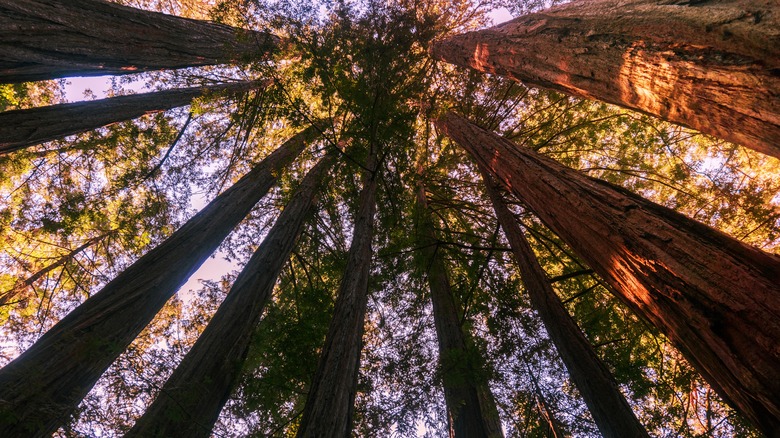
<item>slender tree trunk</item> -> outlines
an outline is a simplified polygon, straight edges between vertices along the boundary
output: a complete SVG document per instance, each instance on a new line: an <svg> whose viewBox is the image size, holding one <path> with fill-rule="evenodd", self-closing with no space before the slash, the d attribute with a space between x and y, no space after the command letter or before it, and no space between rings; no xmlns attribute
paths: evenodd
<svg viewBox="0 0 780 438"><path fill-rule="evenodd" d="M210 437L212 429L239 376L248 351L252 336L282 268L287 261L305 221L311 209L325 173L332 167L334 155L325 158L309 172L262 243L237 278L226 298L198 340L165 384L156 399L125 437L184 437Z"/></svg>
<svg viewBox="0 0 780 438"><path fill-rule="evenodd" d="M443 385L450 429L450 437L461 438L502 437L503 433L495 402L487 382L481 378L483 364L478 361L462 327L458 309L452 293L447 271L442 259L437 253L436 239L428 208L424 184L420 183L417 191L418 229L418 238L421 244L423 260L425 264L433 308L434 320L439 347L439 354L443 376Z"/></svg>
<svg viewBox="0 0 780 438"><path fill-rule="evenodd" d="M432 56L455 64L510 77L528 84L552 89L587 98L602 100L685 125L773 156L780 158L780 10L776 0L679 1L675 0L581 0L524 16L488 29L459 35L432 45Z"/></svg>
<svg viewBox="0 0 780 438"><path fill-rule="evenodd" d="M556 294L512 214L501 199L492 179L486 169L480 165L480 170L500 224L506 235L518 264L532 305L539 315L551 339L555 345L572 379L586 403L602 435L607 438L649 437L647 432L635 416L608 369L595 352L592 346L567 311Z"/></svg>
<svg viewBox="0 0 780 438"><path fill-rule="evenodd" d="M264 160L234 185L216 198L165 241L139 259L98 292L65 317L19 357L0 370L0 436L42 437L49 435L68 421L69 416L103 373L153 318L166 302L218 246L231 230L241 221L272 186L281 170L294 160L318 130L312 126L294 137Z"/></svg>
<svg viewBox="0 0 780 438"><path fill-rule="evenodd" d="M347 264L335 305L334 313L306 402L296 437L351 437L354 402L356 393L365 316L368 297L368 285L373 251L371 246L373 237L378 172L376 151L375 147L371 152L365 171Z"/></svg>
<svg viewBox="0 0 780 438"><path fill-rule="evenodd" d="M188 19L124 6L101 0L0 0L0 83L26 82L73 76L118 75L145 71L231 63L264 57L279 45L279 38L265 32L248 31L212 22Z"/></svg>
<svg viewBox="0 0 780 438"><path fill-rule="evenodd" d="M10 289L0 293L0 306L7 304L11 300L23 292L41 278L53 270L67 263L75 258L79 254L91 246L99 242L113 233L108 232L88 240L83 244L60 257L54 262L40 269L26 279L17 281L14 286Z"/></svg>
<svg viewBox="0 0 780 438"><path fill-rule="evenodd" d="M0 155L26 147L91 130L117 122L133 119L143 115L167 110L177 107L188 105L196 98L211 93L225 93L236 94L267 86L267 83L246 81L225 84L169 90L123 96L93 101L70 103L20 110L14 110L0 113Z"/></svg>
<svg viewBox="0 0 780 438"><path fill-rule="evenodd" d="M550 228L557 234L611 286L624 303L663 332L724 399L770 436L780 430L780 352L777 342L780 337L780 257L763 252L667 208L657 205L622 188L589 177L480 128L453 114L448 114L437 122L440 129L461 145L505 187L526 204Z"/></svg>

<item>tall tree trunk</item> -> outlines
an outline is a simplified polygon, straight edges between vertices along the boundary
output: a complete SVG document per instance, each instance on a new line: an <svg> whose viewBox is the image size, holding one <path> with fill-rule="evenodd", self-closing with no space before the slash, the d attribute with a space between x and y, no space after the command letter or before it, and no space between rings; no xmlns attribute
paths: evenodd
<svg viewBox="0 0 780 438"><path fill-rule="evenodd" d="M0 436L47 436L68 421L69 416L103 373L153 318L166 302L218 246L231 230L241 221L272 186L281 170L294 160L317 130L313 125L289 140L230 188L216 198L165 241L139 259L98 292L65 317L19 357L0 370Z"/></svg>
<svg viewBox="0 0 780 438"><path fill-rule="evenodd" d="M528 84L553 89L582 97L601 100L660 117L780 158L780 11L776 0L679 1L673 0L581 0L524 16L488 29L459 35L436 43L432 46L432 56L455 64L510 77Z"/></svg>
<svg viewBox="0 0 780 438"><path fill-rule="evenodd" d="M363 183L345 272L341 282L332 320L305 405L296 437L351 437L354 402L356 393L365 316L368 297L368 283L373 252L372 248L378 172L376 149L372 148L363 178Z"/></svg>
<svg viewBox="0 0 780 438"><path fill-rule="evenodd" d="M196 98L211 93L222 93L237 94L267 86L267 83L246 81L225 84L169 90L115 97L101 100L62 104L19 110L14 110L0 113L0 155L26 147L91 130L117 122L136 118L143 115L167 110L177 107L188 105Z"/></svg>
<svg viewBox="0 0 780 438"><path fill-rule="evenodd" d="M417 193L417 231L430 290L435 326L439 348L439 358L442 369L443 386L448 413L448 420L450 428L450 437L461 438L502 437L503 433L495 402L487 382L480 378L482 365L474 353L474 345L470 346L462 327L458 309L452 292L447 271L443 261L437 253L436 237L428 208L425 187L420 182Z"/></svg>
<svg viewBox="0 0 780 438"><path fill-rule="evenodd" d="M461 145L505 187L521 200L605 280L624 303L663 332L722 397L770 436L780 430L780 350L777 345L780 334L780 257L763 252L667 208L657 205L622 188L587 176L480 128L453 114L448 114L437 122L440 129Z"/></svg>
<svg viewBox="0 0 780 438"><path fill-rule="evenodd" d="M567 311L556 294L512 214L501 199L494 182L486 169L480 165L480 170L500 224L509 242L523 277L523 281L533 307L537 312L567 369L590 411L602 435L607 438L648 437L647 432L637 419L606 366L596 354L592 346Z"/></svg>
<svg viewBox="0 0 780 438"><path fill-rule="evenodd" d="M279 45L279 38L265 32L249 31L211 22L188 19L124 6L101 0L0 0L0 83L26 82L72 76L119 75L144 71L220 64L263 58Z"/></svg>
<svg viewBox="0 0 780 438"><path fill-rule="evenodd" d="M239 376L249 348L251 337L272 292L280 271L288 259L304 223L311 209L325 173L332 167L335 156L327 156L308 173L268 234L237 278L227 296L202 334L160 391L156 399L125 437L206 437L210 437L212 429Z"/></svg>

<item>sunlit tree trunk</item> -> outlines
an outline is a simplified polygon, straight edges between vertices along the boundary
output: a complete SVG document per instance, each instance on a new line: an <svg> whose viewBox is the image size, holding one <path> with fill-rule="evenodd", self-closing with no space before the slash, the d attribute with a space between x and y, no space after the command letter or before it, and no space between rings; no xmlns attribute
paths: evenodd
<svg viewBox="0 0 780 438"><path fill-rule="evenodd" d="M561 91L581 97L601 100L660 117L780 158L780 10L776 0L665 1L653 0L581 0L524 16L488 29L458 35L434 44L431 51L436 58L481 71L507 76L525 83Z"/></svg>
<svg viewBox="0 0 780 438"><path fill-rule="evenodd" d="M72 76L118 75L144 71L220 64L261 59L279 45L279 38L264 32L249 31L211 22L188 19L124 6L101 0L0 0L0 83L25 82Z"/></svg>
<svg viewBox="0 0 780 438"><path fill-rule="evenodd" d="M143 115L167 110L177 107L188 105L196 98L213 93L238 94L265 86L265 83L248 81L216 85L177 89L115 97L101 100L62 104L19 110L14 110L0 113L0 155L23 148L75 134L99 128L116 122L133 119Z"/></svg>
<svg viewBox="0 0 780 438"><path fill-rule="evenodd" d="M503 434L495 402L487 382L478 355L473 345L469 346L469 342L461 324L460 314L452 292L446 267L437 250L435 233L428 209L425 188L420 182L417 193L417 232L431 296L435 326L439 349L439 357L451 438L501 437Z"/></svg>
<svg viewBox="0 0 780 438"><path fill-rule="evenodd" d="M365 316L368 297L368 283L373 252L372 248L378 172L375 148L370 155L363 178L363 186L359 198L352 240L332 319L307 398L296 437L351 437L352 421L357 384Z"/></svg>
<svg viewBox="0 0 780 438"><path fill-rule="evenodd" d="M249 212L275 182L279 173L297 157L308 141L319 131L314 127L310 127L289 140L213 201L161 244L143 256L98 292L60 321L19 357L0 370L0 436L48 436L69 420L69 416L103 373L153 318L166 302L215 250L226 236Z"/></svg>
<svg viewBox="0 0 780 438"><path fill-rule="evenodd" d="M229 293L202 334L160 391L156 399L125 437L210 437L212 429L239 376L248 351L252 335L273 289L281 269L287 261L312 206L324 176L333 164L334 156L325 158L308 173L272 228L235 281Z"/></svg>
<svg viewBox="0 0 780 438"><path fill-rule="evenodd" d="M563 305L551 285L514 217L502 200L492 178L484 167L480 166L486 189L494 207L499 222L509 242L521 272L525 288L528 293L532 307L536 310L567 369L590 411L602 435L607 438L638 437L648 437L647 432L637 419L608 369L596 354L592 346Z"/></svg>
<svg viewBox="0 0 780 438"><path fill-rule="evenodd" d="M776 346L780 335L780 257L765 253L669 209L650 202L622 188L589 177L480 128L451 113L438 120L438 127L462 146L505 187L521 200L608 283L623 302L665 334L724 399L768 434L780 430L780 351Z"/></svg>

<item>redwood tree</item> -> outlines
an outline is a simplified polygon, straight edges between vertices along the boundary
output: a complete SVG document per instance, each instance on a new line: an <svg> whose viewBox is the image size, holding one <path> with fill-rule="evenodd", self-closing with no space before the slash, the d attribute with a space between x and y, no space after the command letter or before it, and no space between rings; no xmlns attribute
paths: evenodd
<svg viewBox="0 0 780 438"><path fill-rule="evenodd" d="M143 256L48 331L32 346L13 361L0 370L0 436L48 436L69 420L69 416L103 373L153 318L166 302L216 249L222 241L274 184L279 173L296 158L319 129L311 126L289 140L213 201L161 244Z"/></svg>
<svg viewBox="0 0 780 438"><path fill-rule="evenodd" d="M776 347L780 334L780 257L763 252L667 208L651 202L617 186L591 178L483 129L450 112L437 121L437 127L463 147L503 185L522 201L604 279L624 303L659 329L668 337L721 396L767 434L780 430L780 352Z"/></svg>
<svg viewBox="0 0 780 438"><path fill-rule="evenodd" d="M497 218L509 242L523 278L523 282L532 306L536 310L567 369L573 382L577 387L603 436L609 438L634 437L648 437L647 432L637 419L610 372L598 356L589 342L561 302L551 285L515 219L499 195L498 189L486 169L480 166L486 189L495 210Z"/></svg>
<svg viewBox="0 0 780 438"><path fill-rule="evenodd" d="M224 93L233 94L242 93L265 86L268 83L243 81L239 82L129 95L93 101L70 103L27 109L7 111L0 113L0 155L26 147L67 136L91 130L117 122L136 118L146 114L162 111L190 104L195 98L212 93Z"/></svg>
<svg viewBox="0 0 780 438"><path fill-rule="evenodd" d="M227 296L204 331L160 391L157 397L125 437L208 437L240 373L249 348L252 335L273 289L282 267L286 263L311 209L325 173L332 167L334 156L323 158L306 176L270 231L237 278Z"/></svg>
<svg viewBox="0 0 780 438"><path fill-rule="evenodd" d="M417 231L430 292L435 326L438 343L440 365L442 369L442 382L448 414L450 437L457 438L502 437L503 434L495 402L482 369L481 358L462 327L460 313L453 295L447 270L436 245L436 237L428 209L425 186L420 182L417 193Z"/></svg>
<svg viewBox="0 0 780 438"><path fill-rule="evenodd" d="M312 383L309 390L296 437L346 437L351 435L354 402L356 393L365 316L368 298L368 284L373 253L372 244L376 206L376 197L378 172L376 150L373 146L363 176L363 187L359 197L351 243L333 315Z"/></svg>
<svg viewBox="0 0 780 438"><path fill-rule="evenodd" d="M713 2L687 2L644 0L591 0L576 1L524 16L488 29L458 35L435 43L431 49L434 57L459 65L510 77L528 84L553 89L582 97L601 100L657 116L780 158L780 11L775 0L729 0Z"/></svg>
<svg viewBox="0 0 780 438"><path fill-rule="evenodd" d="M72 76L118 75L146 71L232 63L244 59L264 57L279 45L279 38L267 32L248 31L212 22L188 19L124 6L103 0L0 0L0 83L25 82Z"/></svg>

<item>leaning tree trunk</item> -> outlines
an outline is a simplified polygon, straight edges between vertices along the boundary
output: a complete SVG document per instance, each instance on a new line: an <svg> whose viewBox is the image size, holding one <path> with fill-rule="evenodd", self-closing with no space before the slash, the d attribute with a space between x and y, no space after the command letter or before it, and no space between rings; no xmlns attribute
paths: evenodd
<svg viewBox="0 0 780 438"><path fill-rule="evenodd" d="M294 160L317 130L312 126L289 140L230 188L216 198L165 241L139 259L98 292L60 321L19 357L0 370L0 436L48 436L67 421L70 415L103 373L153 318L167 301L218 246L221 242L273 185L282 169Z"/></svg>
<svg viewBox="0 0 780 438"><path fill-rule="evenodd" d="M435 326L439 349L439 356L446 404L447 408L450 438L463 438L502 437L503 433L495 402L487 382L481 369L483 364L476 361L467 340L467 336L463 331L459 314L452 292L447 271L440 254L437 254L436 238L428 209L425 188L421 182L418 186L417 201L417 231L431 296Z"/></svg>
<svg viewBox="0 0 780 438"><path fill-rule="evenodd" d="M637 419L610 372L595 352L592 346L563 305L552 287L515 219L501 198L487 170L481 165L480 170L499 222L504 231L522 274L523 282L533 307L537 312L567 369L590 411L602 435L607 438L640 437L648 437L647 432Z"/></svg>
<svg viewBox="0 0 780 438"><path fill-rule="evenodd" d="M239 376L248 351L252 335L275 285L278 275L286 262L313 204L325 173L332 167L335 156L327 156L308 173L268 234L237 278L227 296L204 331L160 391L156 399L125 437L205 437L210 437L212 429Z"/></svg>
<svg viewBox="0 0 780 438"><path fill-rule="evenodd" d="M375 148L370 155L363 178L363 186L360 195L351 244L333 315L315 374L307 398L296 437L351 437L353 410L359 372L359 365L368 295L368 284L373 251L371 246L373 235L378 171Z"/></svg>
<svg viewBox="0 0 780 438"><path fill-rule="evenodd" d="M93 101L70 103L19 110L14 110L0 113L0 155L30 146L95 129L117 122L136 118L143 115L167 110L177 107L188 105L196 98L213 93L237 94L264 87L268 83L244 81L224 84L161 91L123 96Z"/></svg>
<svg viewBox="0 0 780 438"><path fill-rule="evenodd" d="M552 89L583 97L601 100L663 118L780 158L780 10L776 0L677 1L672 0L581 0L521 17L492 28L460 35L435 43L432 47L433 56L455 64L510 77L528 84Z"/></svg>
<svg viewBox="0 0 780 438"><path fill-rule="evenodd" d="M0 83L9 83L41 80L73 76L118 75L144 71L221 64L263 58L279 45L279 38L265 32L248 31L212 22L188 19L124 6L101 0L0 0Z"/></svg>
<svg viewBox="0 0 780 438"><path fill-rule="evenodd" d="M557 234L608 283L623 302L658 328L669 338L722 397L767 434L780 430L780 349L776 346L780 335L780 257L763 252L667 208L657 205L622 188L589 177L480 128L453 114L448 114L437 122L439 128L462 146L503 185L522 201L550 228Z"/></svg>

